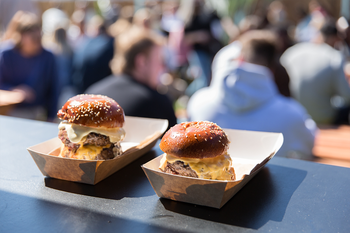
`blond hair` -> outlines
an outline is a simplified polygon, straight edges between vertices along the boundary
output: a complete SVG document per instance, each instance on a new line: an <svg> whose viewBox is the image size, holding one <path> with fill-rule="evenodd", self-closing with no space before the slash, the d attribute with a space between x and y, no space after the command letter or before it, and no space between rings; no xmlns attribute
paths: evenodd
<svg viewBox="0 0 350 233"><path fill-rule="evenodd" d="M14 28L14 32L12 33L11 40L12 38L16 47L20 46L21 40L23 34L29 32L36 30L41 30L41 23L39 19L35 14L28 12L22 12L22 11L17 14L15 14L16 18L15 17Z"/></svg>
<svg viewBox="0 0 350 233"><path fill-rule="evenodd" d="M9 23L3 37L4 42L6 40L13 39L13 38L15 34L20 21L21 16L25 13L22 11L17 11L14 15Z"/></svg>
<svg viewBox="0 0 350 233"><path fill-rule="evenodd" d="M123 73L128 74L132 74L135 67L135 58L140 54L148 55L152 47L163 44L163 38L148 30L140 29L139 27L133 26L128 30L116 37L115 45L116 43L114 57L111 62L111 68L114 74L119 74Z"/></svg>

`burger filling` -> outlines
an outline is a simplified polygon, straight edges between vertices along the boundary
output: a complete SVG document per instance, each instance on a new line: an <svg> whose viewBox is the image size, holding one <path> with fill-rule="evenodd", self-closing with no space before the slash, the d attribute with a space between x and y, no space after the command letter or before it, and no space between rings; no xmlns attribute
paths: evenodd
<svg viewBox="0 0 350 233"><path fill-rule="evenodd" d="M164 155L161 161L160 169L167 173L175 174L192 177L208 179L219 180L234 180L235 178L234 170L232 166L232 161L230 156L226 153L213 158L206 158L202 159L192 158L181 158L177 157L167 154Z"/></svg>
<svg viewBox="0 0 350 233"><path fill-rule="evenodd" d="M117 156L121 155L122 151L121 149L120 142L124 137L125 133L122 128L113 128L113 129L85 127L83 126L71 124L64 122L59 125L59 132L58 137L63 142L61 150L60 157L64 157L77 159L94 160L102 160L111 159Z"/></svg>
<svg viewBox="0 0 350 233"><path fill-rule="evenodd" d="M123 140L125 136L125 132L123 128L112 128L92 127L88 127L75 124L71 124L67 122L64 121L60 123L58 128L59 130L64 129L67 131L67 135L70 141L74 143L76 143L81 142L84 137L93 132L99 134L108 136L110 141L113 142L118 142Z"/></svg>
<svg viewBox="0 0 350 233"><path fill-rule="evenodd" d="M167 162L164 168L163 167L163 171L167 173L179 175L193 177L198 178L198 177L197 173L188 165L184 165L186 164L182 161L179 161L179 160L172 163Z"/></svg>

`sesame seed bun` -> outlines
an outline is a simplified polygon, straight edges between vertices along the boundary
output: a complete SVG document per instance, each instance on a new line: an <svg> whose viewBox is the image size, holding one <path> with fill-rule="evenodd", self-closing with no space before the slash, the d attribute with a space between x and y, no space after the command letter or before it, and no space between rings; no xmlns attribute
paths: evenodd
<svg viewBox="0 0 350 233"><path fill-rule="evenodd" d="M57 115L61 120L65 120L71 123L89 127L100 127L111 128L122 127L124 123L125 119L124 111L116 101L106 96L100 95L84 95L78 95L71 98L66 102L62 109L58 111Z"/></svg>
<svg viewBox="0 0 350 233"><path fill-rule="evenodd" d="M229 142L228 138L224 131L220 127L214 123L206 121L201 121L197 122L187 122L176 125L169 129L163 137L159 145L161 150L167 154L181 158L197 158L201 159L206 158L213 158L217 156L221 155L227 151Z"/></svg>

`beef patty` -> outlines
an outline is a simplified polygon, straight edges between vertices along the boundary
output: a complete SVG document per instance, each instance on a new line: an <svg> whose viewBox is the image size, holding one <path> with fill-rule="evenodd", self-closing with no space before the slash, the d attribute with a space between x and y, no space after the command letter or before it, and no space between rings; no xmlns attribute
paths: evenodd
<svg viewBox="0 0 350 233"><path fill-rule="evenodd" d="M103 149L100 154L98 154L96 159L98 160L102 160L111 159L118 156L122 153L120 142L115 143L111 143L109 137L107 136L95 133L91 132L93 133L89 133L83 143L83 146L90 145L101 146L106 146L111 145L108 147ZM67 131L63 129L61 129L60 131L59 129L58 137L62 142L68 149L65 157L69 157L70 152L76 153L76 151L80 148L80 144L74 143L70 141L67 135Z"/></svg>
<svg viewBox="0 0 350 233"><path fill-rule="evenodd" d="M167 162L167 164L165 168L164 167L164 172L167 173L179 175L185 176L198 178L198 177L197 173L193 170L191 168L189 165L185 165L184 162L180 161L174 161L176 162L172 163Z"/></svg>

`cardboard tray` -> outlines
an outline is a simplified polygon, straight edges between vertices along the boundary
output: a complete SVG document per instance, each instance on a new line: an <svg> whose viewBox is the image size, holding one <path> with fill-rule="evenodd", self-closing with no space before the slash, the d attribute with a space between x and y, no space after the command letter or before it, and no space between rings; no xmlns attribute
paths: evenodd
<svg viewBox="0 0 350 233"><path fill-rule="evenodd" d="M169 174L163 172L159 170L160 161L163 155L159 156L143 165L141 165L154 190L159 197L189 203L217 208L220 208L228 201L250 180L255 176L258 172L275 154L279 150L283 143L283 135L280 133L273 133L225 129L224 129L231 142L228 152L231 156L236 176L236 181L221 181L187 177Z"/></svg>
<svg viewBox="0 0 350 233"><path fill-rule="evenodd" d="M121 144L124 153L119 157L109 160L81 160L57 157L60 151L61 141L57 138L55 138L28 148L27 149L33 158L38 167L44 176L70 181L79 182L89 184L96 184L135 160L153 148L157 141L162 135L168 127L168 120L134 117L129 117L127 116L125 120L124 128L126 132L125 138Z"/></svg>

